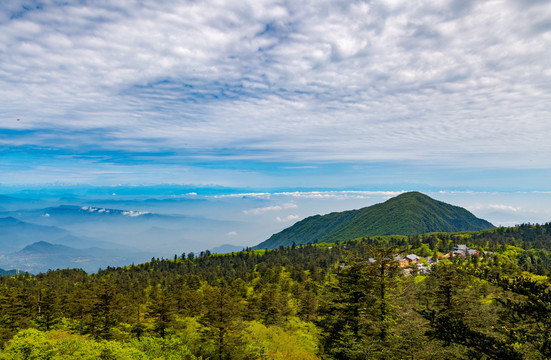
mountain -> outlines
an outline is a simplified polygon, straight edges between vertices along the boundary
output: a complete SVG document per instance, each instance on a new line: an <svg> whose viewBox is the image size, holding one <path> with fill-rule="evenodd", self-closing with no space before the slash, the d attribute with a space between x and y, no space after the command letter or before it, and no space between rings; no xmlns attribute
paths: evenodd
<svg viewBox="0 0 551 360"><path fill-rule="evenodd" d="M0 219L0 253L7 253L19 249L24 246L40 240L53 241L69 235L69 232L60 228L53 226L38 225L22 221L13 217L4 217Z"/></svg>
<svg viewBox="0 0 551 360"><path fill-rule="evenodd" d="M140 253L136 252L118 249L104 249L96 247L84 249L77 249L69 246L54 244L43 241L39 241L25 247L20 251L6 255L0 255L0 266L4 268L15 268L21 271L33 273L45 272L51 269L76 268L80 268L89 273L95 272L100 268L105 268L109 266L122 266L127 265L133 262L143 262L149 259L151 254Z"/></svg>
<svg viewBox="0 0 551 360"><path fill-rule="evenodd" d="M225 244L215 247L210 250L211 253L220 254L236 252L238 252L242 251L245 247L246 246L238 246L230 244Z"/></svg>
<svg viewBox="0 0 551 360"><path fill-rule="evenodd" d="M0 269L0 276L13 276L18 274L20 272L17 270L8 270Z"/></svg>
<svg viewBox="0 0 551 360"><path fill-rule="evenodd" d="M272 249L281 246L289 246L294 243L298 245L312 243L342 241L364 236L401 235L410 235L439 232L476 231L494 227L491 223L476 217L466 209L435 200L419 192L408 192L390 199L383 203L359 209L314 216L309 217L278 233L273 235L267 240L254 247L256 249Z"/></svg>
<svg viewBox="0 0 551 360"><path fill-rule="evenodd" d="M66 255L70 256L79 254L80 252L79 250L63 245L52 244L44 241L39 241L25 247L20 251L17 254L43 255Z"/></svg>
<svg viewBox="0 0 551 360"><path fill-rule="evenodd" d="M18 250L25 246L41 241L69 246L81 249L97 246L108 248L116 248L121 249L121 245L110 242L98 240L84 236L76 236L71 234L71 232L56 226L40 225L20 220L13 217L0 217L0 254L10 253Z"/></svg>
<svg viewBox="0 0 551 360"><path fill-rule="evenodd" d="M207 249L219 244L218 239L228 232L228 228L236 223L231 220L219 220L206 217L178 213L178 206L168 208L158 207L165 213L158 213L144 205L127 207L125 202L120 202L120 208L100 205L63 205L0 211L0 229L2 229L1 217L19 220L19 228L13 231L0 232L0 254L6 254L19 250L25 246L38 241L43 241L82 249L96 246L105 249L113 248L145 251L150 252L150 257L191 251L195 252ZM55 228L63 232L50 237L50 230ZM176 213L165 212L174 209Z"/></svg>
<svg viewBox="0 0 551 360"><path fill-rule="evenodd" d="M193 217L182 215L169 215L154 213L143 210L130 210L116 209L94 206L60 205L59 206L36 209L12 211L11 213L3 213L7 215L16 217L21 220L43 225L54 225L64 228L68 225L84 224L88 224L100 222L104 224L108 223L125 224L132 226L138 223L142 224L147 222L169 224L178 224L184 221L194 221L199 219Z"/></svg>

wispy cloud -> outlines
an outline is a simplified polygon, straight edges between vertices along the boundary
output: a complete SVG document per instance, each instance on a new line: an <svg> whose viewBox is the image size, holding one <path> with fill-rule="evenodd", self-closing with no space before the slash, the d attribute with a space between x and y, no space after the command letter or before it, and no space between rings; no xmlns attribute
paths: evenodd
<svg viewBox="0 0 551 360"><path fill-rule="evenodd" d="M508 205L500 204L486 204L484 205L479 204L472 206L468 207L468 209L473 211L482 210L488 211L489 210L495 210L499 211L517 213L515 212L523 211L523 209L521 208Z"/></svg>
<svg viewBox="0 0 551 360"><path fill-rule="evenodd" d="M297 191L295 192L287 192L275 193L274 195L290 196L295 198L318 199L332 199L339 200L362 199L366 199L370 198L374 196L381 196L387 198L394 197L406 191L305 191Z"/></svg>
<svg viewBox="0 0 551 360"><path fill-rule="evenodd" d="M297 215L289 215L285 217L276 217L276 222L284 223L287 222L293 222L298 220L299 218L299 216Z"/></svg>
<svg viewBox="0 0 551 360"><path fill-rule="evenodd" d="M287 204L280 205L268 206L266 207L256 208L248 210L244 210L243 213L247 215L249 214L256 215L265 214L263 213L274 211L278 211L292 209L297 209L298 207L296 204L292 203L285 203Z"/></svg>
<svg viewBox="0 0 551 360"><path fill-rule="evenodd" d="M315 171L317 163L338 162L357 163L384 162L420 164L458 168L481 168L551 169L551 144L547 138L551 131L551 73L547 59L551 58L551 7L545 2L495 1L324 1L288 2L274 1L117 1L45 1L19 0L0 3L0 128L12 133L0 137L0 146L11 151L43 151L62 162L58 152L83 155L81 161L96 165L98 153L114 164L141 166L139 158L146 155L150 161L190 163L239 161L280 162L283 170Z"/></svg>

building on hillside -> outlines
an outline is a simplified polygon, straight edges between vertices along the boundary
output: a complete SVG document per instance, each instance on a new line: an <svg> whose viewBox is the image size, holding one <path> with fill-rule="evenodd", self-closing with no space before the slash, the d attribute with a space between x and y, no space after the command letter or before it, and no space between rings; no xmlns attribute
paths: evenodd
<svg viewBox="0 0 551 360"><path fill-rule="evenodd" d="M408 261L403 257L398 255L394 257L394 261L397 261L400 267L404 267L408 265Z"/></svg>
<svg viewBox="0 0 551 360"><path fill-rule="evenodd" d="M408 265L413 264L418 264L420 259L419 256L418 256L414 254L410 254L405 257Z"/></svg>
<svg viewBox="0 0 551 360"><path fill-rule="evenodd" d="M462 256L464 257L468 255L478 255L478 251L474 249L470 249L468 246L464 244L459 244L461 245L456 245L452 250L449 255L456 256Z"/></svg>
<svg viewBox="0 0 551 360"><path fill-rule="evenodd" d="M404 267L408 266L412 264L418 264L420 259L418 255L412 254L406 255L408 256L403 257L399 255L395 256L394 260L398 262L400 267Z"/></svg>
<svg viewBox="0 0 551 360"><path fill-rule="evenodd" d="M414 254L410 254L404 257L400 255L393 256L393 260L397 262L399 266L399 267L404 268L409 266L410 265L415 265L419 266L420 264L420 257ZM367 260L369 264L373 264L377 262L377 260L371 257ZM341 269L346 267L346 264L342 264L340 265Z"/></svg>

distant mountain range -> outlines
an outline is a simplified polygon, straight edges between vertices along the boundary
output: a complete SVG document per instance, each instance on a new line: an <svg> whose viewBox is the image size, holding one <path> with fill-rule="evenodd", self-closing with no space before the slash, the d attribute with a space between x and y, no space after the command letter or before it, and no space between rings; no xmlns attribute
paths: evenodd
<svg viewBox="0 0 551 360"><path fill-rule="evenodd" d="M100 268L105 268L108 266L121 266L128 265L133 262L140 263L148 260L151 258L150 254L125 251L118 249L104 249L95 247L86 249L78 249L63 245L53 244L43 241L39 241L27 246L21 250L7 255L0 255L0 263L3 267L17 269L22 272L36 273L49 271L49 269L80 268L89 273L95 272Z"/></svg>
<svg viewBox="0 0 551 360"><path fill-rule="evenodd" d="M142 221L146 219L174 220L174 216L155 214L145 211L124 210L90 206L61 205L53 207L30 211L21 214L25 219L29 219L33 218L35 221L65 223L70 222L90 222L100 220L104 221L113 220L119 221L122 220L132 220L139 217Z"/></svg>
<svg viewBox="0 0 551 360"><path fill-rule="evenodd" d="M136 226L152 218L168 221L174 221L172 217L136 211L108 209L99 207L63 205L48 208L14 211L7 213L22 217L25 221L12 216L0 217L0 267L6 269L17 269L22 272L37 273L60 268L81 268L89 273L108 266L121 266L146 261L159 254L148 252L142 252L129 244L123 245L112 242L100 236L95 238L88 236L96 234L91 229L97 228L108 229L107 224L119 228L123 223L132 228L142 229ZM65 224L73 227L71 231L61 228ZM75 224L90 224L85 227ZM10 271L8 275L14 272Z"/></svg>
<svg viewBox="0 0 551 360"><path fill-rule="evenodd" d="M439 232L477 231L494 227L491 223L475 216L466 209L435 200L419 192L408 192L390 199L383 203L355 210L312 216L307 218L280 232L273 235L267 240L255 246L254 249L274 249L280 246L301 245L309 243L331 242L348 240L365 236L402 235L410 235Z"/></svg>
<svg viewBox="0 0 551 360"><path fill-rule="evenodd" d="M23 247L39 241L44 241L52 243L66 245L78 248L94 247L117 248L122 248L119 245L83 236L77 236L73 235L68 231L57 226L43 225L36 224L20 220L10 216L8 217L0 217L0 254L5 254L21 250Z"/></svg>
<svg viewBox="0 0 551 360"><path fill-rule="evenodd" d="M203 250L213 245L191 236L201 231L207 234L221 228L225 229L226 222L191 216L158 214L142 210L125 210L94 206L59 205L51 207L27 208L0 212L0 268L26 271L34 274L52 269L65 268L81 268L90 273L109 266L121 266L149 260L153 257L172 255L165 248L170 247L177 249L178 254ZM1 200L7 202L12 199L5 196Z"/></svg>
<svg viewBox="0 0 551 360"><path fill-rule="evenodd" d="M38 225L22 221L13 217L4 217L0 219L0 253L7 253L19 250L24 246L30 244L39 240L54 241L54 242L71 234L69 232L60 228L53 226Z"/></svg>

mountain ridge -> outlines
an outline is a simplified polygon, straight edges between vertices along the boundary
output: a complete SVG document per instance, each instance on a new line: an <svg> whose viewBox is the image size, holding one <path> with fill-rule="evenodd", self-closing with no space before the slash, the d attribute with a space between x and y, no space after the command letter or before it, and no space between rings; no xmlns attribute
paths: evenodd
<svg viewBox="0 0 551 360"><path fill-rule="evenodd" d="M23 221L12 216L0 217L0 229L2 230L0 233L0 253L8 253L16 250L22 246L28 245L39 240L43 240L54 241L70 234L70 232L55 226L41 225L36 224Z"/></svg>
<svg viewBox="0 0 551 360"><path fill-rule="evenodd" d="M151 254L143 252L135 252L118 249L105 249L97 247L91 247L84 249L78 249L67 245L55 244L45 241L38 241L24 247L22 250L8 254L0 254L0 267L5 268L18 269L22 271L36 274L41 272L45 272L51 269L76 268L80 268L89 273L95 272L100 268L105 268L109 266L122 266L127 265L135 261L140 262L146 261L150 258Z"/></svg>
<svg viewBox="0 0 551 360"><path fill-rule="evenodd" d="M466 209L439 201L419 192L406 192L381 203L355 210L350 210L342 212L335 212L324 215L315 215L304 219L274 235L265 241L252 248L257 249L272 249L280 246L301 245L309 243L332 242L347 240L364 236L403 235L413 235L439 231L444 232L471 231L482 230L494 227L494 225L485 220L476 217Z"/></svg>

